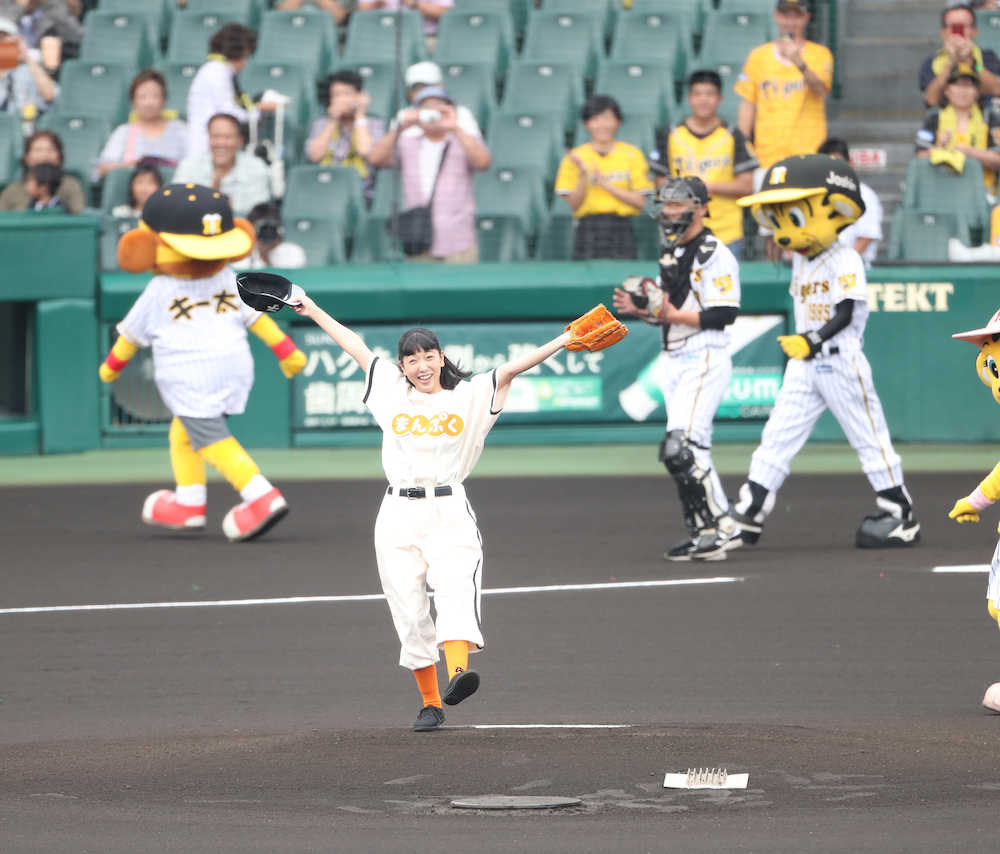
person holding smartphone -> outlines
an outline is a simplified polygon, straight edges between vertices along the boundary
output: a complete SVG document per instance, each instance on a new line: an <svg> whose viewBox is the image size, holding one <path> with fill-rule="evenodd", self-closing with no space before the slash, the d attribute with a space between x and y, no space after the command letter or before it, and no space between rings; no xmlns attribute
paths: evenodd
<svg viewBox="0 0 1000 854"><path fill-rule="evenodd" d="M992 96L1000 94L1000 58L993 50L980 48L976 43L978 32L975 10L970 3L950 3L942 12L940 34L942 46L938 52L924 60L919 73L919 84L927 107L936 108L944 106L944 93L953 70L960 65L971 66L978 76L980 89L979 102L980 109L988 106Z"/></svg>

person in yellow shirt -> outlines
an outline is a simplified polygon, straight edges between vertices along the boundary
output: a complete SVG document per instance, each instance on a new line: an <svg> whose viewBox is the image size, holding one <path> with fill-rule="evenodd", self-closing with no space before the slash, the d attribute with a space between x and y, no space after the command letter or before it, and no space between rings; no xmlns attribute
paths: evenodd
<svg viewBox="0 0 1000 854"><path fill-rule="evenodd" d="M738 115L738 127L751 140L763 171L775 162L791 155L814 153L827 136L825 99L831 91L834 65L831 51L825 46L805 40L804 33L811 16L808 0L778 0L774 15L779 34L778 40L758 46L749 54L734 89L741 98Z"/></svg>
<svg viewBox="0 0 1000 854"><path fill-rule="evenodd" d="M692 113L668 134L663 160L671 175L682 176L693 175L702 178L710 195L706 224L739 260L743 255L743 212L735 200L753 192L752 174L758 163L739 128L729 128L717 112L722 100L722 81L715 70L700 70L691 74L688 80L688 103Z"/></svg>
<svg viewBox="0 0 1000 854"><path fill-rule="evenodd" d="M582 121L592 140L569 151L562 159L555 182L555 192L567 201L576 221L573 255L574 261L598 258L637 258L632 218L641 212L646 197L654 191L647 161L641 149L616 139L616 134L622 122L622 112L616 100L606 95L592 95L585 103L582 110Z"/></svg>

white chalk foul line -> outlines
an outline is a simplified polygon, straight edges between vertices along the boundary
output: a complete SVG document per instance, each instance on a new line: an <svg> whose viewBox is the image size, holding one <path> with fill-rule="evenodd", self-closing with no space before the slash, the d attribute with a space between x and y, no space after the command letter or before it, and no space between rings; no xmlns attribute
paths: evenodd
<svg viewBox="0 0 1000 854"><path fill-rule="evenodd" d="M0 609L0 615L19 614L184 608L211 607L228 607L378 601L386 599L383 594L365 594L361 595L317 596L167 602L37 606ZM680 586L742 582L744 577L709 577L703 578L654 580L650 581L615 582L484 589L483 595L504 595L547 592L581 591Z"/></svg>
<svg viewBox="0 0 1000 854"><path fill-rule="evenodd" d="M632 728L631 724L473 724L468 725L448 727L454 729L462 728L490 730L513 729L615 729Z"/></svg>
<svg viewBox="0 0 1000 854"><path fill-rule="evenodd" d="M973 565L965 565L937 566L932 569L932 573L941 574L989 573L991 567L987 564L975 564Z"/></svg>

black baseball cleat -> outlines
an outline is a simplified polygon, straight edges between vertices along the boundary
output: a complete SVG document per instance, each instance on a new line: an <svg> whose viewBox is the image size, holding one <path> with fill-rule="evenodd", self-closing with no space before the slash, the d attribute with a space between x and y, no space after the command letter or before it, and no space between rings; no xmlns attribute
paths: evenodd
<svg viewBox="0 0 1000 854"><path fill-rule="evenodd" d="M920 541L920 524L914 519L901 519L888 511L867 516L863 520L856 533L856 547L861 548L888 548L912 546Z"/></svg>
<svg viewBox="0 0 1000 854"><path fill-rule="evenodd" d="M697 539L690 539L682 542L672 547L663 554L663 559L677 562L682 561L688 561L692 560L692 555L697 546Z"/></svg>
<svg viewBox="0 0 1000 854"><path fill-rule="evenodd" d="M480 680L478 673L472 670L466 670L457 674L451 679L443 696L443 702L448 705L456 705L476 692L479 686Z"/></svg>
<svg viewBox="0 0 1000 854"><path fill-rule="evenodd" d="M734 531L728 532L721 530L707 532L700 537L691 556L692 560L709 561L717 561L726 559L727 552L740 547L743 543L741 530L737 527Z"/></svg>
<svg viewBox="0 0 1000 854"><path fill-rule="evenodd" d="M741 534L741 544L752 545L756 545L762 532L763 524L754 522L751 517L745 515L731 508L729 514L733 521L740 530Z"/></svg>
<svg viewBox="0 0 1000 854"><path fill-rule="evenodd" d="M439 729L446 719L442 709L435 706L425 706L421 710L412 728L414 732L422 732L433 731Z"/></svg>

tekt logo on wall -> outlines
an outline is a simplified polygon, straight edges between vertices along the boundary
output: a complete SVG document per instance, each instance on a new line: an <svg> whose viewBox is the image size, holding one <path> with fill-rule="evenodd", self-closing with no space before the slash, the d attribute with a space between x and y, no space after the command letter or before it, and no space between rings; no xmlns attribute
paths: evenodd
<svg viewBox="0 0 1000 854"><path fill-rule="evenodd" d="M950 282L941 282L919 283L915 282L897 283L876 283L868 282L868 302L870 311L901 312L947 312L949 308L948 302L955 289L954 284Z"/></svg>

